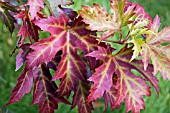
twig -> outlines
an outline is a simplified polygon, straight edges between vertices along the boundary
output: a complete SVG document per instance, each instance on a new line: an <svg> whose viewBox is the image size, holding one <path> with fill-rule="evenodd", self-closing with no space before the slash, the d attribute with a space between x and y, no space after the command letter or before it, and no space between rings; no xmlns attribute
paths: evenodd
<svg viewBox="0 0 170 113"><path fill-rule="evenodd" d="M102 41L115 43L119 43L121 42L117 41L107 39L103 39ZM90 35L91 37L96 39L99 40L100 40L100 38L96 36L92 35Z"/></svg>

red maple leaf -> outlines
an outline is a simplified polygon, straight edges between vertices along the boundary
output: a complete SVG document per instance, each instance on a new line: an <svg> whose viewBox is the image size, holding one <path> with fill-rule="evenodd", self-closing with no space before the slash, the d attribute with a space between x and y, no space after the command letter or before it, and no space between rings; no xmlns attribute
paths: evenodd
<svg viewBox="0 0 170 113"><path fill-rule="evenodd" d="M61 97L56 93L57 87L55 83L56 82L51 81L52 77L48 69L45 64L42 64L38 69L34 70L34 87L33 98L32 105L36 103L38 103L39 107L39 111L43 113L54 113L54 110L58 109L58 102L62 102L66 104L69 104L68 100L67 102L63 97Z"/></svg>
<svg viewBox="0 0 170 113"><path fill-rule="evenodd" d="M85 73L86 71L84 62L77 53L78 49L82 50L85 54L90 52L95 49L97 45L97 41L94 39L90 39L89 37L91 33L94 33L86 29L86 25L81 22L81 18L76 19L72 24L71 26L68 26L68 20L65 15L61 14L59 18L51 17L47 19L43 19L35 22L35 24L39 26L42 30L51 32L51 36L49 38L43 39L29 47L34 50L27 56L28 60L27 65L30 69L31 68L38 66L43 62L47 63L53 59L51 58L54 58L58 51L62 50L62 58L58 66L57 65L57 70L53 79L54 80L62 78L61 84L60 85L58 91L60 95L68 95L70 91L74 89L77 83L77 79L84 80Z"/></svg>
<svg viewBox="0 0 170 113"><path fill-rule="evenodd" d="M78 84L75 92L74 92L72 105L71 109L75 107L77 104L79 113L92 113L91 111L93 110L92 103L92 102L87 103L86 101L87 99L88 94L89 94L88 90L90 89L90 85L89 82L85 81L83 82L79 80L79 84Z"/></svg>
<svg viewBox="0 0 170 113"><path fill-rule="evenodd" d="M31 52L31 49L29 48L29 44L25 44L20 47L21 49L19 53L17 54L16 59L16 67L15 71L16 71L23 65L26 60L26 57L29 52Z"/></svg>
<svg viewBox="0 0 170 113"><path fill-rule="evenodd" d="M38 41L39 37L38 36L38 32L39 28L35 25L31 19L29 18L27 10L25 10L21 11L18 15L16 15L17 18L21 18L23 22L20 29L18 33L18 36L21 36L21 40L20 41L21 45L23 45L25 40L25 39L27 35L31 43L33 43L33 39L36 41Z"/></svg>
<svg viewBox="0 0 170 113"><path fill-rule="evenodd" d="M40 8L44 8L44 5L43 0L28 0L27 6L28 4L30 8L29 7L29 12L31 16L32 21L37 15L37 12L41 11L40 10Z"/></svg>
<svg viewBox="0 0 170 113"><path fill-rule="evenodd" d="M106 92L104 96L105 96L106 102L108 101L108 98L111 98L114 103L112 103L111 107L114 108L120 106L120 104L125 98L125 102L127 107L126 111L132 110L133 113L137 113L140 112L140 109L144 109L144 101L142 98L143 95L150 96L150 88L146 83L146 81L150 81L157 91L158 91L158 86L157 82L158 82L157 78L152 74L152 70L148 70L144 71L144 69L142 65L138 65L142 63L143 62L135 60L131 62L129 62L132 55L132 49L130 48L125 48L115 55L112 55L111 49L108 48L98 47L98 51L92 51L94 52L88 54L88 56L90 56L103 60L103 64L101 66L97 68L95 72L89 80L94 82L94 86L90 89L90 94L87 101L90 102L97 99L98 98L103 96L104 92ZM113 73L115 73L118 77L116 85L113 87L112 78L113 77ZM132 73L132 69L136 70L142 74L141 76L137 76ZM147 79L145 81L143 77ZM115 99L115 93L117 97ZM117 95L116 92L115 92L117 89ZM107 108L107 103L106 106Z"/></svg>
<svg viewBox="0 0 170 113"><path fill-rule="evenodd" d="M30 93L32 86L33 77L33 73L32 70L26 70L26 68L25 68L22 73L18 79L18 83L17 84L12 91L12 94L7 104L5 105L11 104L18 101L26 94Z"/></svg>

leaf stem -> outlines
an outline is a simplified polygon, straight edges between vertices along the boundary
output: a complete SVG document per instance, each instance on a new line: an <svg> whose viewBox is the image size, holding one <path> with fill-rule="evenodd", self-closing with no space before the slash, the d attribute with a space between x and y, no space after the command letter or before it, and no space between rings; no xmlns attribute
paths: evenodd
<svg viewBox="0 0 170 113"><path fill-rule="evenodd" d="M126 37L122 42L122 44L125 44L130 37L129 33L130 35L130 30L129 30Z"/></svg>
<svg viewBox="0 0 170 113"><path fill-rule="evenodd" d="M107 42L118 43L121 43L118 41L111 40L107 39L105 39L101 41ZM90 35L91 37L96 39L99 40L100 40L100 38L96 36L92 35Z"/></svg>

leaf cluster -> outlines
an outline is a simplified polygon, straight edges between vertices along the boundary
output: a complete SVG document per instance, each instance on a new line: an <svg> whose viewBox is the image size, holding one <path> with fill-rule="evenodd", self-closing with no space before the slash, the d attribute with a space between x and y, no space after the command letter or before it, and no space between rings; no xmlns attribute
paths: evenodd
<svg viewBox="0 0 170 113"><path fill-rule="evenodd" d="M158 14L153 20L140 4L131 2L127 0L110 0L110 7L109 11L98 4L93 4L93 6L83 6L79 11L74 11L70 8L67 8L67 6L75 3L71 0L28 0L27 4L19 0L18 0L19 6L14 6L9 2L0 1L0 8L3 19L10 32L12 33L17 19L21 19L22 23L18 35L17 48L21 50L16 57L16 71L22 67L25 67L18 79L18 82L12 91L11 96L7 105L21 100L25 94L31 93L30 92L33 87L33 96L32 105L38 104L39 112L42 113L54 113L54 110L58 110L58 103L60 102L71 105L71 110L77 105L79 113L91 113L93 109L93 102L99 98L103 97L105 101L105 110L107 110L109 101L112 110L119 108L121 103L125 101L126 108L126 112L140 113L140 109L145 109L143 96L151 96L150 86L148 84L149 81L159 95L158 80L155 76L159 71L164 79L170 79L169 72L170 74L170 44L170 27L166 27L159 31L160 19ZM41 39L39 37L39 32L45 32L43 31L51 33L49 37ZM72 102L67 101L71 93L73 93ZM135 75L134 71L138 71L139 75ZM54 76L51 72L51 70L55 71Z"/></svg>

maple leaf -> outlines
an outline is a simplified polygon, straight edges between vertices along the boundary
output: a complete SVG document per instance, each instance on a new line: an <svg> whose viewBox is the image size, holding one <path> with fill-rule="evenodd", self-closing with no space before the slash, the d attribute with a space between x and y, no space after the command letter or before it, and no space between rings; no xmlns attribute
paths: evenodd
<svg viewBox="0 0 170 113"><path fill-rule="evenodd" d="M75 89L76 85L78 84L77 79L79 79L83 81L84 79L84 75L86 72L85 68L85 64L83 62L79 57L79 56L75 54L71 49L68 56L68 54L63 54L62 58L59 64L58 63L57 71L55 73L53 80L60 79L60 78L62 79L60 85L60 86L57 91L60 93L58 94L62 96L70 94L70 91Z"/></svg>
<svg viewBox="0 0 170 113"><path fill-rule="evenodd" d="M102 40L106 38L108 38L116 32L119 28L120 26L118 21L117 23L117 17L113 16L115 15L108 14L106 10L98 4L93 4L93 8L92 8L89 6L82 6L82 9L78 11L83 19L83 23L84 22L89 25L87 28L93 31L108 31L104 33L101 39Z"/></svg>
<svg viewBox="0 0 170 113"><path fill-rule="evenodd" d="M12 34L13 31L14 29L14 23L16 23L16 21L14 17L8 12L10 11L0 8L0 10L2 13L1 12L2 18L6 26Z"/></svg>
<svg viewBox="0 0 170 113"><path fill-rule="evenodd" d="M98 67L95 72L89 80L93 79L94 85L89 92L91 92L89 96L87 101L92 101L99 97L103 96L103 91L110 92L111 92L110 87L111 89L112 83L113 72L115 72L118 78L115 88L118 92L117 97L114 104L113 103L112 108L118 107L120 104L124 99L125 97L126 102L125 102L127 107L126 111L132 110L133 113L141 112L140 111L140 109L144 109L144 101L142 98L143 95L150 96L150 92L149 87L145 82L150 81L157 91L158 93L158 86L157 82L158 82L157 78L152 74L152 67L149 66L149 70L144 71L143 67L142 62L137 60L132 60L134 61L130 62L129 61L132 55L132 50L131 48L127 49L127 48L122 50L117 54L113 56L111 56L111 54L108 49L103 48L99 48L98 51L92 51L94 52L87 54L98 59L102 59L105 63L102 65L112 65L104 61L108 58L113 59L112 64L114 68L115 69L110 70L111 73L106 73L105 72L103 76L99 76L102 74L98 70L106 71L104 70L108 68L102 67L104 68ZM140 74L141 72L142 76L136 76L131 72L131 68L137 70ZM105 77L106 74L108 78L111 82L108 82L108 80L104 80L100 78L104 77L103 78ZM100 86L101 83L105 84L107 85ZM114 97L114 95L112 95L112 100ZM96 95L95 96L92 94L96 93ZM143 77L147 79L145 81ZM107 53L110 53L110 54L107 55ZM93 95L94 97L91 96Z"/></svg>
<svg viewBox="0 0 170 113"><path fill-rule="evenodd" d="M15 8L16 7L6 2L0 1L0 15L1 15L4 22L6 26L12 34L13 30L14 30L14 23L16 23L16 21L14 17L14 14L19 11Z"/></svg>
<svg viewBox="0 0 170 113"><path fill-rule="evenodd" d="M12 91L11 97L10 98L7 104L5 105L8 105L18 101L21 100L24 95L30 93L30 91L32 87L33 75L32 70L28 70L25 68L20 76L17 81L19 82L17 84Z"/></svg>
<svg viewBox="0 0 170 113"><path fill-rule="evenodd" d="M61 60L61 58L62 52L60 50L56 55L47 65L47 67L54 70L54 71L58 70L56 69L58 65Z"/></svg>
<svg viewBox="0 0 170 113"><path fill-rule="evenodd" d="M133 55L130 61L134 60L139 54L140 52L142 55L142 46L146 46L146 44L143 40L142 38L135 38L135 37L130 41L129 42L134 44L134 47L131 49L134 50Z"/></svg>
<svg viewBox="0 0 170 113"><path fill-rule="evenodd" d="M56 0L58 1L50 0L44 0L47 5L49 8L53 16L58 17L59 17L60 13L60 12L65 13L60 10L63 9L61 10L66 9L72 10L73 9L65 8L61 8L61 6L59 5L61 5L65 6L70 5L74 3L72 0ZM70 12L70 14L66 13L69 15L73 13Z"/></svg>
<svg viewBox="0 0 170 113"><path fill-rule="evenodd" d="M73 4L74 3L73 0L59 0L55 1L51 0L45 0L45 1L50 3L48 4L55 6L64 5L64 6Z"/></svg>
<svg viewBox="0 0 170 113"><path fill-rule="evenodd" d="M74 20L78 15L76 11L74 11L70 8L65 8L60 6L58 7L62 10L60 11L65 14L70 20Z"/></svg>
<svg viewBox="0 0 170 113"><path fill-rule="evenodd" d="M148 13L149 12L145 12L144 7L142 7L142 6L138 4L133 4L137 6L136 7L135 13L137 14L139 20L140 19L146 19L151 22L152 20L152 19Z"/></svg>
<svg viewBox="0 0 170 113"><path fill-rule="evenodd" d="M111 109L114 110L115 108L119 108L119 106L114 106L115 103L117 98L117 91L113 85L110 89L110 90L104 92L103 99L104 97L105 103L105 112L108 108L108 103L110 100Z"/></svg>
<svg viewBox="0 0 170 113"><path fill-rule="evenodd" d="M118 81L116 87L116 88L118 91L118 95L115 106L120 105L120 103L124 97L126 101L125 102L127 107L126 111L128 112L128 111L132 110L133 113L137 113L140 112L140 109L145 109L144 105L144 101L142 98L143 95L150 96L150 92L149 87L145 82L146 82L143 78L143 77L148 81L150 81L155 88L158 93L158 81L156 77L152 74L153 70L152 66L149 65L148 71L147 69L145 72L141 61L139 60L135 60L131 62L129 62L130 59L132 55L132 53L130 49L129 52L127 51L123 53L121 51L120 54L116 56L117 60L116 60L119 66L117 67L119 68L116 72L116 73L118 76ZM135 76L128 68L137 70L138 72L142 74L142 76Z"/></svg>
<svg viewBox="0 0 170 113"><path fill-rule="evenodd" d="M160 46L162 50L165 50L163 51L164 55L166 55L169 60L170 58L170 53L169 55L170 51L169 47L170 49L170 44L166 45L162 45L164 46L160 45L159 46ZM158 48L159 48L160 47L158 47Z"/></svg>
<svg viewBox="0 0 170 113"><path fill-rule="evenodd" d="M116 101L117 97L117 92L118 94L117 88L116 90L115 86L117 82L117 76L114 72L112 79L113 84L110 89L111 90L105 91L105 92L103 96L103 97L105 101L105 112L108 108L108 103L110 100L110 104L112 111L116 108L119 108L121 106L116 106L114 105Z"/></svg>
<svg viewBox="0 0 170 113"><path fill-rule="evenodd" d="M37 15L37 12L41 11L40 10L40 8L44 8L44 5L43 0L28 0L27 5L29 5L30 9L29 8L29 12L31 16L32 21Z"/></svg>
<svg viewBox="0 0 170 113"><path fill-rule="evenodd" d="M145 12L144 7L143 8L140 4L127 1L126 0L126 4L125 9L126 9L130 6L134 6L135 8L134 13L135 11L136 17L137 15L136 21L141 20L146 20L150 22L148 23L152 22L152 18L150 16L148 12Z"/></svg>
<svg viewBox="0 0 170 113"><path fill-rule="evenodd" d="M121 26L125 26L130 23L131 16L132 18L134 14L135 16L135 6L130 6L125 10L124 8L125 12L122 14L121 21Z"/></svg>
<svg viewBox="0 0 170 113"><path fill-rule="evenodd" d="M126 1L128 0L118 0L120 1L114 0L110 0L111 2L111 7L114 12L117 16L117 17L122 16L123 12L124 12L124 8L126 4Z"/></svg>
<svg viewBox="0 0 170 113"><path fill-rule="evenodd" d="M89 93L88 91L90 88L89 82L85 81L86 82L83 82L79 80L79 82L75 92L74 92L72 105L71 109L73 109L77 104L79 113L92 113L91 110L93 110L92 102L87 103L87 101L86 103L87 97Z"/></svg>
<svg viewBox="0 0 170 113"><path fill-rule="evenodd" d="M144 64L144 68L146 69L150 60L150 58L152 59L152 63L154 67L154 74L155 74L159 71L160 71L164 79L168 78L170 81L169 71L170 73L170 67L169 63L170 63L169 55L168 51L170 46L161 46L161 43L166 42L170 42L170 27L167 27L162 30L163 31L158 32L158 30L160 26L160 19L157 14L152 23L150 24L150 28L153 32L154 30L154 34L147 35L146 40L146 42L147 46L144 46L142 49L142 60Z"/></svg>
<svg viewBox="0 0 170 113"><path fill-rule="evenodd" d="M35 105L33 104L38 103L39 108L39 112L46 113L54 113L54 110L58 109L58 102L62 102L66 104L69 104L68 100L67 102L63 97L61 97L56 93L57 87L55 83L56 82L51 81L52 77L48 69L44 63L39 67L39 69L34 70L34 75L35 73L34 80L34 87L33 98L32 105Z"/></svg>
<svg viewBox="0 0 170 113"><path fill-rule="evenodd" d="M29 52L31 52L30 47L29 49L29 44L25 44L20 47L21 49L21 51L17 54L16 59L16 67L15 71L16 71L23 65L26 60L26 57Z"/></svg>
<svg viewBox="0 0 170 113"><path fill-rule="evenodd" d="M134 5L130 5L126 4L129 2L126 0L111 0L111 5L110 3L111 7L111 8L114 12L115 17L116 15L117 21L120 21L121 27L125 26L130 23L129 22L130 20L129 19L135 14L134 10L135 12L135 6Z"/></svg>
<svg viewBox="0 0 170 113"><path fill-rule="evenodd" d="M107 13L106 9L102 7L98 4L93 4L93 8L92 8L89 6L83 6L81 11L80 9L79 12L82 17L83 17L83 21L87 24L89 24L88 28L91 30L98 31L102 31L110 29L116 30L119 27L117 27L118 25L116 24L116 20L114 20L114 17L110 14Z"/></svg>
<svg viewBox="0 0 170 113"><path fill-rule="evenodd" d="M94 83L94 85L90 90L91 93L90 94L88 97L87 103L88 102L90 102L97 99L97 98L101 98L99 97L103 96L104 92L107 90L109 91L112 85L112 76L116 69L116 67L114 63L114 59L108 57L106 56L110 56L107 54L111 54L111 51L107 51L103 48L102 47L98 47L98 51L95 51L86 55L87 56L88 56L96 57L96 59L100 59L104 61L104 62L101 66L96 69L94 74L87 80L95 82Z"/></svg>
<svg viewBox="0 0 170 113"><path fill-rule="evenodd" d="M32 44L32 39L35 39L33 40L38 41L39 36L38 38L38 32L39 28L32 22L34 21L31 21L28 15L28 14L27 10L24 10L22 11L14 17L20 18L24 21L23 22L20 29L18 33L19 34L17 35L22 37L20 41L21 45L23 45L26 37L27 35Z"/></svg>
<svg viewBox="0 0 170 113"><path fill-rule="evenodd" d="M115 0L111 0L111 11L115 12L112 14L107 13L107 11L102 7L98 4L93 4L93 8L92 8L89 6L83 6L81 11L80 9L79 12L82 17L83 17L83 21L90 26L87 27L87 28L93 31L104 31L103 35L100 37L100 41L101 41L110 37L111 36L113 36L116 32L120 30L120 27L125 26L128 24L129 24L130 18L135 14L134 9L135 11L135 6L133 5L131 6L127 5L129 6L125 9L126 4L126 0L118 0L120 1Z"/></svg>
<svg viewBox="0 0 170 113"><path fill-rule="evenodd" d="M136 3L128 2L127 0L125 7L126 12L124 14L127 12L127 14L129 14L130 16L127 15L126 17L128 17L128 19L127 24L124 25L128 25L130 32L130 34L128 34L134 38L135 37L137 37L137 35L142 35L144 36L148 34L153 34L153 32L152 31L148 29L149 25L152 21L152 19L148 13L144 11L144 8L138 4ZM124 19L125 17L123 17L123 22L125 22Z"/></svg>
<svg viewBox="0 0 170 113"><path fill-rule="evenodd" d="M43 62L47 63L52 60L59 51L62 50L62 58L57 67L57 70L54 76L53 80L60 79L61 77L61 82L59 87L57 91L58 91L60 96L69 95L71 90L74 90L76 85L77 85L77 79L84 80L84 78L86 71L85 67L86 67L85 63L84 62L77 53L78 48L79 49L86 53L90 52L95 49L97 45L97 41L94 39L89 39L89 37L92 32L84 28L87 26L81 21L82 19L80 18L76 19L72 24L71 26L68 26L68 18L63 14L61 14L59 18L51 17L47 19L42 19L34 23L39 26L42 30L47 31L51 33L51 35L49 38L43 39L36 43L31 45L30 48L34 50L27 56L28 59L27 66L31 68L36 67L37 67Z"/></svg>
<svg viewBox="0 0 170 113"><path fill-rule="evenodd" d="M119 84L116 87L116 89L119 89L118 95L118 99L116 100L116 104L120 104L125 97L126 101L126 103L125 101L127 107L126 112L130 111L131 109L132 111L132 113L139 113L140 111L140 109L145 109L144 104L144 100L142 98L143 95L150 96L150 93L149 86L147 86L144 80L140 77L132 75L130 71L124 70L120 71L122 72L118 71L116 72L119 76L118 75L118 80Z"/></svg>

